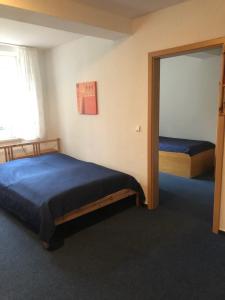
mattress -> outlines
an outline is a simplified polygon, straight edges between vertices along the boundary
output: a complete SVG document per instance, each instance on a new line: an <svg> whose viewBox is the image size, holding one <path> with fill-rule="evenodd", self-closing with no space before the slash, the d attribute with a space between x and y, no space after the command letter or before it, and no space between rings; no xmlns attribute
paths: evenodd
<svg viewBox="0 0 225 300"><path fill-rule="evenodd" d="M25 222L30 225L32 229L39 233L41 240L49 242L54 234L55 228L54 220L58 217L62 216L72 211L97 200L110 194L126 188L132 189L140 194L140 199L144 201L144 194L139 184L133 177L121 172L115 171L93 163L82 161L60 153L50 154L37 157L16 160L0 165L0 206L10 211Z"/></svg>
<svg viewBox="0 0 225 300"><path fill-rule="evenodd" d="M184 139L176 138L164 137L160 136L159 139L159 150L162 151L172 152L183 153L187 154L191 156L195 155L204 151L215 148L215 145L212 143L207 141L203 141Z"/></svg>

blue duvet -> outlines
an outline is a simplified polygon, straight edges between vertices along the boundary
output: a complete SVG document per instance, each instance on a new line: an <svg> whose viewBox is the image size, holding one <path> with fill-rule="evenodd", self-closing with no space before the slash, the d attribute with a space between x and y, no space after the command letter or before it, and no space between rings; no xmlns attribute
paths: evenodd
<svg viewBox="0 0 225 300"><path fill-rule="evenodd" d="M132 177L126 174L103 167L92 163L81 161L63 154L50 154L32 158L27 158L13 161L0 165L0 206L10 211L32 227L35 231L39 233L41 240L49 242L55 230L54 219L82 206L124 188L129 188L139 192L142 200L145 198L143 192L137 181Z"/></svg>
<svg viewBox="0 0 225 300"><path fill-rule="evenodd" d="M191 156L202 152L211 149L215 148L215 145L212 143L207 141L203 141L184 139L176 138L164 137L160 136L159 139L159 149L160 151L164 151L182 153L188 154Z"/></svg>

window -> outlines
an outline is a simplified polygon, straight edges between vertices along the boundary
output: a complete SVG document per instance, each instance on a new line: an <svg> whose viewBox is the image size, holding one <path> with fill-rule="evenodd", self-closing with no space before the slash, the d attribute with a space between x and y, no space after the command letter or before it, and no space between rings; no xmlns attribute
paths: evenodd
<svg viewBox="0 0 225 300"><path fill-rule="evenodd" d="M33 139L41 137L44 133L40 130L43 128L42 119L42 96L40 75L38 66L37 53L35 49L33 49L22 47L11 47L7 46L7 51L0 44L0 140L6 140L19 138L24 139Z"/></svg>
<svg viewBox="0 0 225 300"><path fill-rule="evenodd" d="M16 135L14 131L13 116L15 112L13 103L16 98L16 93L18 80L17 79L18 76L17 71L17 67L16 56L9 53L0 52L0 140L4 140L9 139L16 138Z"/></svg>

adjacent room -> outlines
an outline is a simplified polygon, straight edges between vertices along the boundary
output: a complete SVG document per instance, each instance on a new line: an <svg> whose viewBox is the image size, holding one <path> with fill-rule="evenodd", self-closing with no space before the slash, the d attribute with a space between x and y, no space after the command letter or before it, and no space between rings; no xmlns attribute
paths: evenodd
<svg viewBox="0 0 225 300"><path fill-rule="evenodd" d="M161 192L177 197L178 207L183 205L189 213L199 213L199 217L209 221L209 229L211 231L214 196L214 179L216 159L215 152L216 145L217 125L218 121L217 114L219 103L219 85L221 73L221 48L215 48L203 51L160 59L160 93L159 136L159 158L160 186Z"/></svg>
<svg viewBox="0 0 225 300"><path fill-rule="evenodd" d="M218 0L141 0L137 1L117 0L48 0L0 0L0 263L0 300L43 299L119 300L124 299L224 299L225 245L225 177L224 170L225 104L225 34L224 1Z"/></svg>

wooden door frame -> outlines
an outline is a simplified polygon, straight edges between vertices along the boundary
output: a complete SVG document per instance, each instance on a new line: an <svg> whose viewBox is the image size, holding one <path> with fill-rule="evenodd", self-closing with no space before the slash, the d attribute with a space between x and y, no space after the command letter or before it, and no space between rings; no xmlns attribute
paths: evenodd
<svg viewBox="0 0 225 300"><path fill-rule="evenodd" d="M148 53L148 127L147 132L148 136L147 151L147 160L148 172L147 177L148 187L147 191L148 207L150 209L156 209L159 203L159 186L158 171L159 173L158 154L159 118L159 99L160 77L160 59L170 57L191 53L217 47L222 47L222 72L224 72L224 57L223 53L225 52L225 37L196 43L173 48L166 49L154 52ZM218 113L217 133L216 144L216 157L215 180L214 202L213 221L212 231L217 234L219 230L221 196L222 188L222 169L223 163L224 141L225 119L224 114ZM222 83L220 86L220 93L222 93ZM218 111L219 113L220 104L218 106ZM221 74L222 79L223 74Z"/></svg>

